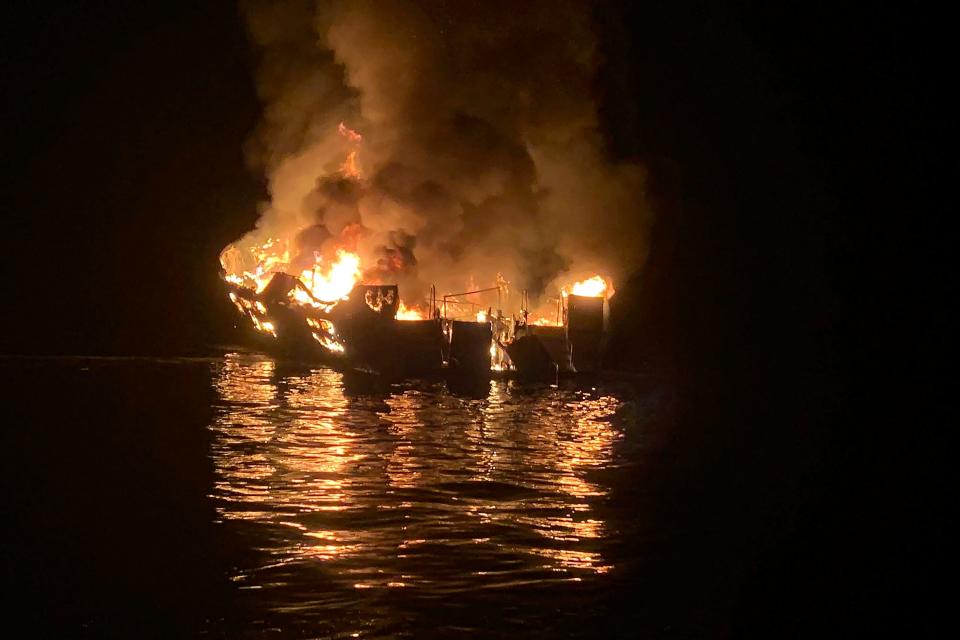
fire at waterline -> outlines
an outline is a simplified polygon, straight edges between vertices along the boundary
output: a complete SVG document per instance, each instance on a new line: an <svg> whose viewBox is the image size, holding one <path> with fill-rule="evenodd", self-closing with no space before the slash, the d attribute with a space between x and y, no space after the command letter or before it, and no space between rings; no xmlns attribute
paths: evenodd
<svg viewBox="0 0 960 640"><path fill-rule="evenodd" d="M444 370L473 373L508 372L540 377L599 370L610 312L607 302L614 292L610 278L598 274L572 283L533 305L527 291L516 292L499 272L484 286L478 285L473 273L467 275L463 292L438 292L434 285L424 299L403 300L397 284L384 281L402 265L402 260L378 260L376 265L365 265L356 248L363 231L360 225L347 225L326 252L314 251L306 257L293 246L302 229L291 229L252 246L229 245L220 253L221 274L231 300L246 323L254 329L265 349L301 360L313 360L341 368L395 376L429 374ZM341 181L361 182L356 149L348 153L339 170ZM341 123L340 134L355 143L363 138ZM519 307L516 313L504 313L507 306Z"/></svg>

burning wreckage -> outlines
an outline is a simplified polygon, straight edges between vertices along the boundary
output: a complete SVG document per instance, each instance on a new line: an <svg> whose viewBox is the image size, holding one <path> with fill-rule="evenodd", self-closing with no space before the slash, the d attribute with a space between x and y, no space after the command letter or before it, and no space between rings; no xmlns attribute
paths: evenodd
<svg viewBox="0 0 960 640"><path fill-rule="evenodd" d="M499 306L508 285L499 277L497 286L438 297L434 287L426 303L413 308L403 305L397 285L363 284L357 254L338 250L336 261L325 272L316 265L296 276L274 265L272 269L259 263L255 271L239 273L230 269L236 247L228 247L221 256L222 274L230 300L260 338L262 347L281 356L394 378L431 375L443 372L488 376L495 372L535 378L598 371L605 341L608 313L607 301L614 290L600 275L577 283L556 298L555 319L532 315L525 292L521 297L521 309L518 315L505 315ZM496 295L498 309L477 302Z"/></svg>
<svg viewBox="0 0 960 640"><path fill-rule="evenodd" d="M476 287L470 277L468 291L438 296L434 285L429 296L407 307L396 284L382 284L402 274L407 260L397 248L371 261L372 267L362 267L361 245L371 232L356 220L357 212L352 210L353 221L345 223L335 235L327 225L280 224L281 233L267 238L261 227L224 249L220 255L221 273L231 301L253 329L264 349L295 360L321 362L343 370L356 370L392 378L431 375L442 371L485 376L495 372L542 378L598 370L605 341L609 298L614 292L609 279L596 275L562 289L559 296L532 310L526 291L520 295L519 313L504 314L504 307L518 308L506 280L498 273L493 287ZM337 133L351 149L336 172L318 181L331 207L341 211L361 208L364 191L374 187L362 177L358 162L358 148L363 136L340 123Z"/></svg>

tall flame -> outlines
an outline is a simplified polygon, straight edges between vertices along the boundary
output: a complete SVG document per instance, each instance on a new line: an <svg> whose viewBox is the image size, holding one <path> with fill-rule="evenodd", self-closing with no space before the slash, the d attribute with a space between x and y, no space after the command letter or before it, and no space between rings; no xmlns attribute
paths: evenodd
<svg viewBox="0 0 960 640"><path fill-rule="evenodd" d="M348 154L340 168L340 172L345 177L357 180L361 178L361 174L357 160L358 153L358 149L353 149ZM362 135L346 126L343 122L339 122L338 133L345 138L351 143L357 145L363 141Z"/></svg>
<svg viewBox="0 0 960 640"><path fill-rule="evenodd" d="M341 249L336 252L336 261L324 269L322 264L318 264L312 269L304 270L300 276L301 281L308 287L315 298L325 301L335 301L345 297L362 278L361 261L359 256L355 253Z"/></svg>

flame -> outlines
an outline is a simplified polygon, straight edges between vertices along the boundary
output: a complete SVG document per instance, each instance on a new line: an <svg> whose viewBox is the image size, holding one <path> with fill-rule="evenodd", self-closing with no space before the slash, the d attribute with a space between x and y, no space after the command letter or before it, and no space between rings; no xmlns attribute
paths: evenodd
<svg viewBox="0 0 960 640"><path fill-rule="evenodd" d="M595 275L587 279L576 282L570 287L569 292L566 287L562 290L562 294L566 296L572 293L573 295L589 297L600 297L609 298L615 293L611 282L599 275Z"/></svg>
<svg viewBox="0 0 960 640"><path fill-rule="evenodd" d="M532 324L538 326L562 326L562 324L555 320L544 317L539 317L529 322Z"/></svg>
<svg viewBox="0 0 960 640"><path fill-rule="evenodd" d="M340 170L345 177L353 179L360 179L361 175L357 162L357 151L351 151L341 165Z"/></svg>
<svg viewBox="0 0 960 640"><path fill-rule="evenodd" d="M427 319L427 314L420 309L407 307L401 300L395 316L397 320L405 321L422 320Z"/></svg>
<svg viewBox="0 0 960 640"><path fill-rule="evenodd" d="M290 260L290 256L285 242L275 238L268 238L263 244L251 248L246 251L234 245L230 245L221 253L220 260L225 273L224 279L228 282L242 288L250 289L257 293L262 292L277 271L282 271ZM244 258L251 258L257 266L252 270L244 270L238 266L249 262Z"/></svg>
<svg viewBox="0 0 960 640"><path fill-rule="evenodd" d="M249 314L255 328L259 331L277 337L275 326L271 321L261 320L253 313Z"/></svg>
<svg viewBox="0 0 960 640"><path fill-rule="evenodd" d="M267 311L265 306L259 301L252 301L230 292L229 297L242 315L248 315L255 328L259 331L277 337L275 325L267 319Z"/></svg>
<svg viewBox="0 0 960 640"><path fill-rule="evenodd" d="M500 360L498 347L495 341L491 340L489 352L491 363L490 368L495 371L502 371L506 369L504 363Z"/></svg>
<svg viewBox="0 0 960 640"><path fill-rule="evenodd" d="M340 171L343 176L349 178L359 180L361 175L357 161L358 151L355 149L350 151L341 166ZM359 144L362 140L362 135L346 126L342 121L338 126L338 132L352 144Z"/></svg>
<svg viewBox="0 0 960 640"><path fill-rule="evenodd" d="M477 312L476 317L476 321L479 322L486 322L488 319L486 311L482 310L481 310Z"/></svg>
<svg viewBox="0 0 960 640"><path fill-rule="evenodd" d="M311 269L307 269L301 272L300 279L307 287L315 298L325 301L334 301L344 298L362 278L361 261L360 257L355 253L341 249L336 252L336 260L325 269L320 261ZM297 302L305 302L299 298ZM307 300L308 296L301 296Z"/></svg>
<svg viewBox="0 0 960 640"><path fill-rule="evenodd" d="M329 312L331 305L348 296L353 287L362 280L361 258L355 253L340 248L333 262L325 262L319 254L315 256L314 267L300 271L298 279L303 286L292 289L288 294L289 301L295 305ZM263 291L276 273L288 272L290 259L286 240L271 238L261 245L250 249L249 253L256 263L256 267L251 271L225 273L224 280L257 295ZM231 292L228 296L240 313L248 316L257 331L277 337L276 325L269 317L267 306L261 301ZM314 339L330 352L341 353L345 351L344 345L336 339L332 324L308 318L307 323L311 326ZM221 262L225 271L235 262L230 255L240 253L240 249L230 246L221 255Z"/></svg>
<svg viewBox="0 0 960 640"><path fill-rule="evenodd" d="M329 351L341 354L345 352L345 348L344 345L335 339L315 332L314 331L311 335L320 345Z"/></svg>
<svg viewBox="0 0 960 640"><path fill-rule="evenodd" d="M340 135L346 138L353 143L358 143L362 141L362 135L346 126L344 122L341 121L338 126L338 131Z"/></svg>
<svg viewBox="0 0 960 640"><path fill-rule="evenodd" d="M341 249L336 252L336 259L328 265L320 256L316 256L314 266L300 272L299 279L314 298L324 301L335 301L344 298L362 278L361 259L356 253ZM251 271L230 272L231 256L241 253L240 249L231 245L221 254L221 263L226 273L224 279L229 283L260 293L266 288L275 273L282 272L289 272L290 254L285 241L270 239L263 244L248 251L258 265ZM318 307L316 301L312 300L305 290L297 289L292 294L294 301L300 305ZM260 313L267 313L261 302L257 302ZM235 305L239 302L231 297ZM242 297L240 304L244 304Z"/></svg>
<svg viewBox="0 0 960 640"><path fill-rule="evenodd" d="M307 318L306 322L313 330L311 334L314 339L323 347L329 351L340 354L345 353L345 346L336 338L336 329L332 322L326 319L320 318Z"/></svg>

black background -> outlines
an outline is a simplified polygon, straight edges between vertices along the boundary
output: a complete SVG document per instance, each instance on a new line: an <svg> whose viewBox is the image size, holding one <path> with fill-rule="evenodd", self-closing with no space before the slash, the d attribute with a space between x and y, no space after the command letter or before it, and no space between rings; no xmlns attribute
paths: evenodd
<svg viewBox="0 0 960 640"><path fill-rule="evenodd" d="M952 265L956 111L952 94L955 29L943 14L878 4L858 8L811 2L773 9L761 2L705 7L683 2L660 6L601 3L596 11L605 60L597 85L611 154L643 161L651 171L650 194L660 214L648 269L617 289L617 367L656 366L674 376L681 401L667 449L672 455L654 479L666 487L655 509L652 531L678 525L703 533L665 551L648 570L664 579L646 593L629 595L640 624L662 633L658 619L686 619L692 634L859 635L881 630L931 636L946 597L933 588L945 555L946 475L956 376L951 367L956 288ZM243 143L260 116L251 73L256 59L233 3L163 3L146 9L137 3L106 2L7 6L3 30L3 198L2 353L190 354L231 338L232 315L217 281L217 252L253 224L265 184L244 166Z"/></svg>

